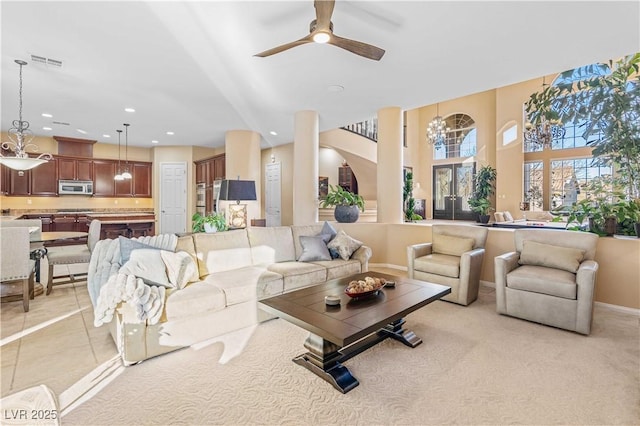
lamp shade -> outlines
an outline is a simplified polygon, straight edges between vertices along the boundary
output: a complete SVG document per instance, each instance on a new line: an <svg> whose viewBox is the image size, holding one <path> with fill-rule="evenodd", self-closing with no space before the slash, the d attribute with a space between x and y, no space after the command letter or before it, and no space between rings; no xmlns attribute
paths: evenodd
<svg viewBox="0 0 640 426"><path fill-rule="evenodd" d="M248 201L257 200L256 195L255 182L248 180L223 180L220 187L219 199L222 200Z"/></svg>

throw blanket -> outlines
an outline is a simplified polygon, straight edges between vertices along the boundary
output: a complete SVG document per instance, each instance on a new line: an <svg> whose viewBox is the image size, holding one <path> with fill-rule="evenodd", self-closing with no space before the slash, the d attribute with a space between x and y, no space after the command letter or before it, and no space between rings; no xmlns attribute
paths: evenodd
<svg viewBox="0 0 640 426"><path fill-rule="evenodd" d="M163 312L165 296L165 288L161 286L148 286L142 279L130 274L118 273L109 277L106 284L100 289L100 293L97 305L94 310L94 326L98 327L102 325L111 322L116 309L121 302L125 302L135 309L137 318L142 323L146 322L152 325L158 322Z"/></svg>
<svg viewBox="0 0 640 426"><path fill-rule="evenodd" d="M145 319L158 321L163 309L166 290L147 285L136 277L132 276L134 280L127 284L130 278L123 274L125 278L118 278L121 265L120 246L118 239L99 240L92 252L88 273L87 284L91 300L94 307L94 322L96 326L109 322L112 318L115 307L121 301L125 301L135 308L142 323ZM178 239L175 234L162 234L152 237L142 237L134 239L142 243L170 251L175 251ZM114 302L116 297L121 297L120 301ZM104 298L102 296L104 287L109 287L104 292Z"/></svg>

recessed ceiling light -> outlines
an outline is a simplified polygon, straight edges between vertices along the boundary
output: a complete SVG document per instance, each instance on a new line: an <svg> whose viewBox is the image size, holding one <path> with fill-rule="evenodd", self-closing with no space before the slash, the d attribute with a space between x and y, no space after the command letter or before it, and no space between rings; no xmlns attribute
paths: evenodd
<svg viewBox="0 0 640 426"><path fill-rule="evenodd" d="M269 133L274 136L277 136L278 133L274 131L270 131Z"/></svg>
<svg viewBox="0 0 640 426"><path fill-rule="evenodd" d="M53 129L50 127L44 127L41 129L49 131Z"/></svg>
<svg viewBox="0 0 640 426"><path fill-rule="evenodd" d="M166 134L169 135L174 135L174 132L172 131L167 131Z"/></svg>
<svg viewBox="0 0 640 426"><path fill-rule="evenodd" d="M87 132L81 129L76 129L79 133L83 134L87 134Z"/></svg>
<svg viewBox="0 0 640 426"><path fill-rule="evenodd" d="M46 113L44 113L40 114L44 117L51 118L53 117L52 114Z"/></svg>
<svg viewBox="0 0 640 426"><path fill-rule="evenodd" d="M108 134L103 134L102 136L105 138L110 138L110 135Z"/></svg>
<svg viewBox="0 0 640 426"><path fill-rule="evenodd" d="M158 144L160 142L156 140L152 140L151 143L156 144Z"/></svg>
<svg viewBox="0 0 640 426"><path fill-rule="evenodd" d="M338 85L331 85L326 89L331 92L340 92L344 90L344 86Z"/></svg>
<svg viewBox="0 0 640 426"><path fill-rule="evenodd" d="M135 112L135 109L133 108L128 107L128 108L123 109L127 112L128 112L132 113Z"/></svg>

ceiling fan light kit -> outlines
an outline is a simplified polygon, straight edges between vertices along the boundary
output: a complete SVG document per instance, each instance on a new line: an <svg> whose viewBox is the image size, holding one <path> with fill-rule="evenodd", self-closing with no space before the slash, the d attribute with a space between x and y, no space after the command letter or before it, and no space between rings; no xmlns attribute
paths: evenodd
<svg viewBox="0 0 640 426"><path fill-rule="evenodd" d="M335 3L335 0L315 0L314 5L316 12L316 19L310 23L310 34L300 39L259 53L253 56L262 57L267 57L279 53L297 46L313 42L318 43L324 43L339 47L350 52L376 61L380 60L386 51L378 47L354 40L340 37L333 34L333 25L331 19Z"/></svg>

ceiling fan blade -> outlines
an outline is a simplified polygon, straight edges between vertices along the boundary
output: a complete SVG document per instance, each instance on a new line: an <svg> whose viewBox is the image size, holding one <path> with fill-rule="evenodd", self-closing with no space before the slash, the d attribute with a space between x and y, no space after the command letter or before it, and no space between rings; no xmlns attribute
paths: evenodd
<svg viewBox="0 0 640 426"><path fill-rule="evenodd" d="M376 61L380 60L386 51L375 46L354 40L340 37L333 34L328 42L328 43L369 59L376 60Z"/></svg>
<svg viewBox="0 0 640 426"><path fill-rule="evenodd" d="M329 30L330 28L331 18L334 10L335 0L314 0L314 6L316 10L316 30Z"/></svg>
<svg viewBox="0 0 640 426"><path fill-rule="evenodd" d="M279 46L262 52L254 55L258 57L266 57L285 51L294 47L308 43L313 42L311 35L308 35L296 41L284 44Z"/></svg>

